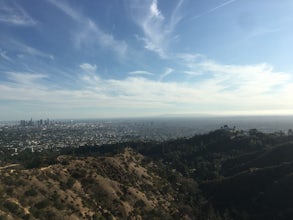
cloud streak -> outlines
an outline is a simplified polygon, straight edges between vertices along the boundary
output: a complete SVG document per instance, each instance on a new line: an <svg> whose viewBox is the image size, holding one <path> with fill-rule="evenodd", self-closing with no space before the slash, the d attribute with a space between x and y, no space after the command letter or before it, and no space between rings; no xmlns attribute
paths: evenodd
<svg viewBox="0 0 293 220"><path fill-rule="evenodd" d="M214 12L219 9L229 5L235 2L237 0L229 0L225 2L204 12L198 15L194 16L191 20L193 20L197 19L206 15Z"/></svg>
<svg viewBox="0 0 293 220"><path fill-rule="evenodd" d="M93 73L95 73L97 68L97 66L96 65L92 65L88 63L84 63L80 65L80 68L86 72Z"/></svg>
<svg viewBox="0 0 293 220"><path fill-rule="evenodd" d="M49 54L35 48L20 42L16 41L12 41L13 49L17 50L18 51L22 54L28 55L31 56L35 56L52 60L54 60L54 56L51 54Z"/></svg>
<svg viewBox="0 0 293 220"><path fill-rule="evenodd" d="M164 59L168 57L168 48L171 41L175 38L173 35L174 30L177 24L181 21L182 17L180 14L180 10L183 0L178 1L178 2L170 17L166 17L160 10L158 6L158 0L146 1L140 6L141 2L131 0L130 3L130 10L134 21L139 27L143 31L143 36L137 38L144 43L144 48L150 51L154 52Z"/></svg>
<svg viewBox="0 0 293 220"><path fill-rule="evenodd" d="M25 10L14 1L1 1L0 4L0 22L6 23L11 25L22 26L33 26L37 24L37 21L32 18Z"/></svg>
<svg viewBox="0 0 293 220"><path fill-rule="evenodd" d="M78 48L92 48L92 46L96 46L98 44L100 47L107 48L117 53L121 57L123 57L127 51L128 47L127 43L124 41L117 40L114 36L104 31L91 19L78 12L64 2L53 0L47 0L75 21L78 26L78 28L75 32L73 37L74 41L74 45Z"/></svg>
<svg viewBox="0 0 293 220"><path fill-rule="evenodd" d="M16 72L8 72L7 75L8 75L8 79L12 81L13 83L18 84L29 86L34 85L40 80L46 78L48 78L48 76L44 74L34 74L30 73Z"/></svg>
<svg viewBox="0 0 293 220"><path fill-rule="evenodd" d="M0 57L5 60L11 62L12 62L12 59L8 56L6 51L3 51L1 48L0 50Z"/></svg>
<svg viewBox="0 0 293 220"><path fill-rule="evenodd" d="M136 71L132 71L127 74L132 75L142 75L153 76L154 74L150 72L142 70L138 70Z"/></svg>
<svg viewBox="0 0 293 220"><path fill-rule="evenodd" d="M170 68L166 68L166 69L164 73L160 75L159 80L160 81L161 81L171 74L174 70L175 69Z"/></svg>

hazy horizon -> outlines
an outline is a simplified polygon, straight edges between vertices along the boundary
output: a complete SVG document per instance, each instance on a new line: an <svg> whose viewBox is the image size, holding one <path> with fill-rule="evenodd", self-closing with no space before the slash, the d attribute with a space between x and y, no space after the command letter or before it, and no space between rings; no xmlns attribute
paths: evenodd
<svg viewBox="0 0 293 220"><path fill-rule="evenodd" d="M164 114L162 115L140 116L136 116L114 117L71 117L58 118L50 117L36 117L32 116L26 117L20 117L15 119L1 120L0 121L1 122L18 122L22 120L26 120L27 121L31 120L36 121L41 119L45 120L47 119L56 121L60 120L61 121L74 120L79 121L86 120L84 121L91 120L129 120L140 120L140 119L144 120L145 119L150 120L159 119L157 120L164 119L162 120L169 119L196 119L194 120L210 119L251 119L255 118L264 119L289 118L293 119L293 115L221 115L213 114L215 115L209 114Z"/></svg>
<svg viewBox="0 0 293 220"><path fill-rule="evenodd" d="M72 121L74 124L77 123L85 124L90 123L102 123L111 122L114 126L120 123L126 124L131 123L138 123L142 125L152 125L151 127L161 130L168 128L172 130L173 129L178 129L187 132L191 136L195 134L199 134L206 133L210 131L215 130L227 125L231 128L236 127L234 128L246 131L252 129L256 129L262 132L269 133L282 131L286 133L289 129L293 129L293 115L289 116L211 116L193 117L189 116L183 117L168 116L164 117L158 116L159 117L116 118L86 118L82 119L82 118L77 119L77 118L58 119L50 118L50 121L61 122ZM20 121L15 120L13 121L0 121L0 126L11 125L20 125ZM41 119L45 120L48 118L32 118L35 123L36 122ZM31 119L31 118L26 118L22 119L28 121Z"/></svg>

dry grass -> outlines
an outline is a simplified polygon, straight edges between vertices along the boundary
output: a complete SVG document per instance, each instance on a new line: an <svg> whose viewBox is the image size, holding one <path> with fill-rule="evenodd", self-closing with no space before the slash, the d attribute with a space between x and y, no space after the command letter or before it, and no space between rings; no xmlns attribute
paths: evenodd
<svg viewBox="0 0 293 220"><path fill-rule="evenodd" d="M73 158L69 156L62 156L57 159L61 163L38 169L24 170L19 169L11 172L14 165L1 170L1 177L0 188L4 193L0 201L2 203L8 200L15 203L23 210L23 215L29 216L29 219L38 219L50 214L56 219L91 219L95 216L111 215L115 219L125 218L136 219L141 219L141 213L150 211L155 208L168 212L169 201L173 200L172 196L161 195L153 183L161 180L155 173L151 173L147 168L142 166L143 156L134 152L130 148L126 148L123 153L110 157L101 157ZM1 205L0 210L0 216L6 216L7 219L21 219L20 215L8 210ZM9 181L22 184L9 185ZM136 207L139 202L144 204L142 207Z"/></svg>

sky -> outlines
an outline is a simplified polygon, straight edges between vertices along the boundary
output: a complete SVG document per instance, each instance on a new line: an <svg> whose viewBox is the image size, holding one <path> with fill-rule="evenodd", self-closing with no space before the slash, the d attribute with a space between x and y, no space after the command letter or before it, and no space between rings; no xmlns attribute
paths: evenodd
<svg viewBox="0 0 293 220"><path fill-rule="evenodd" d="M79 118L146 117L168 115L288 115L293 114L293 42L293 0L127 0L69 0L25 0L0 0L0 120L11 120L49 118Z"/></svg>

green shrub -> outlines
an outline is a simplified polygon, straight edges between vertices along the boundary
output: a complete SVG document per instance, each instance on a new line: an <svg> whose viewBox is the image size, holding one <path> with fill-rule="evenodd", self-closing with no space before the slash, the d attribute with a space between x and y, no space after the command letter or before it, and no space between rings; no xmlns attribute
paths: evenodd
<svg viewBox="0 0 293 220"><path fill-rule="evenodd" d="M39 193L34 189L29 189L31 190L27 190L24 194L26 196L35 196Z"/></svg>
<svg viewBox="0 0 293 220"><path fill-rule="evenodd" d="M37 203L36 205L35 203L35 207L38 209L43 209L50 205L50 204L49 200L45 199L43 200L42 201Z"/></svg>

